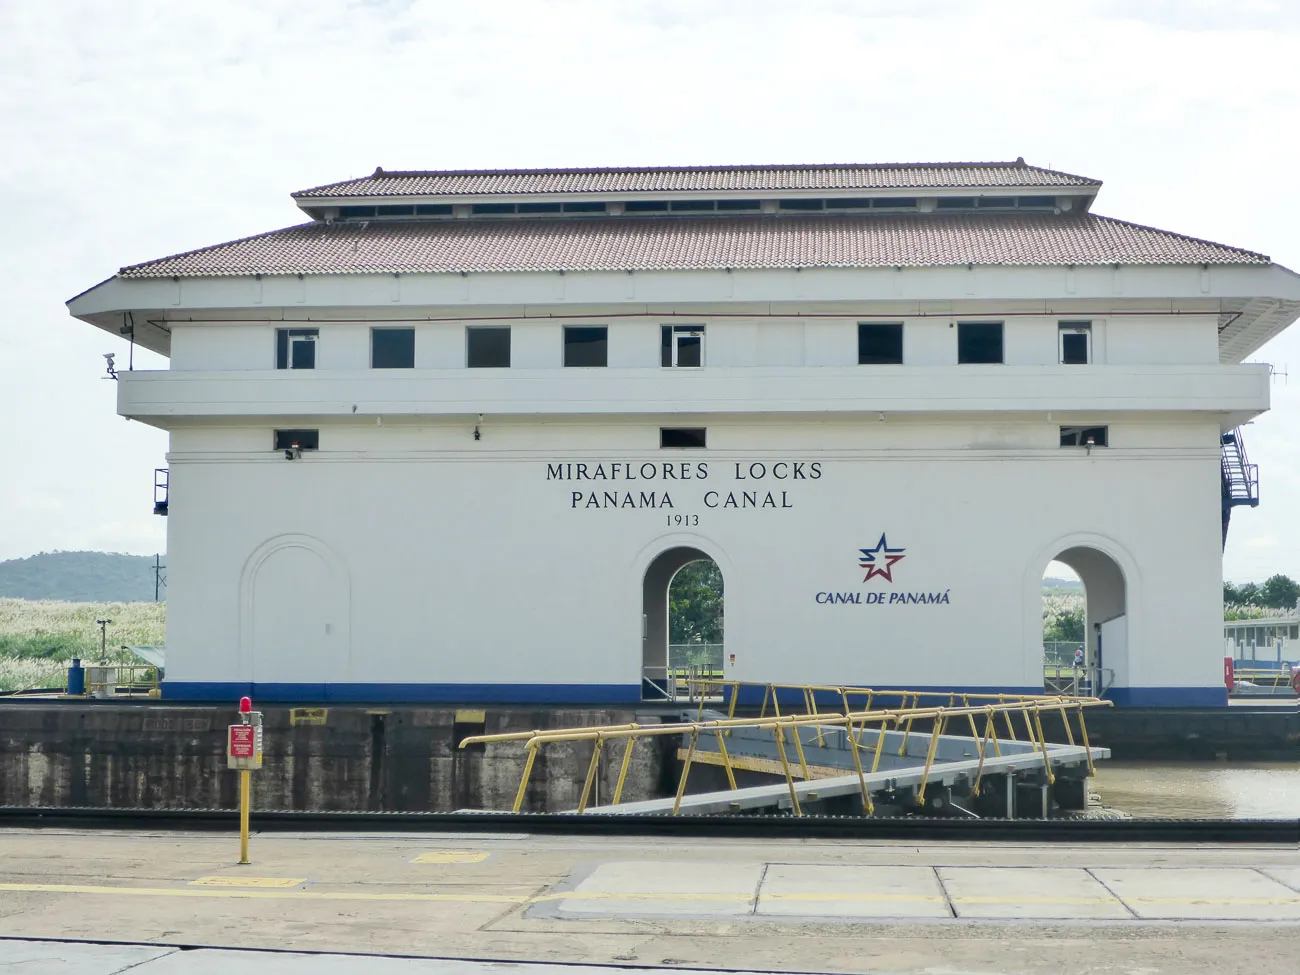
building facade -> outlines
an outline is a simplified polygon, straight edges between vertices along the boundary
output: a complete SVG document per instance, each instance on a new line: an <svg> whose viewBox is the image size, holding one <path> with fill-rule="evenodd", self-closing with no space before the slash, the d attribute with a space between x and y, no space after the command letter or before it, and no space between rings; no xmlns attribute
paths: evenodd
<svg viewBox="0 0 1300 975"><path fill-rule="evenodd" d="M1240 362L1300 314L1300 278L1260 254L1094 215L1099 181L1016 163L384 173L294 193L306 224L129 267L68 302L72 315L170 357L169 370L120 372L118 412L169 431L167 698L220 700L245 691L269 701L627 703L662 693L667 643L667 587L677 568L710 557L725 578L726 677L739 680L1021 692L1043 690L1041 576L1054 558L1075 568L1087 588L1089 670L1118 704L1222 704L1221 555L1229 492L1224 436L1269 407L1268 366Z"/></svg>

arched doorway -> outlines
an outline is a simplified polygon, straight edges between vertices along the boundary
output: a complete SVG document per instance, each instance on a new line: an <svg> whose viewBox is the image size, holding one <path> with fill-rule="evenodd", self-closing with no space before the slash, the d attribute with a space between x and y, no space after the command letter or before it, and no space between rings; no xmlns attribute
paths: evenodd
<svg viewBox="0 0 1300 975"><path fill-rule="evenodd" d="M708 554L692 546L678 546L662 552L647 566L642 585L642 627L643 649L642 696L646 700L664 700L676 698L676 685L671 670L689 658L691 642L702 655L721 654L722 580L721 570ZM706 563L711 569L682 576L697 591L690 599L678 599L678 618L674 618L671 597L675 580L685 568L698 563ZM671 658L670 645L674 636L682 640L682 660ZM715 652L705 641L716 635L719 644ZM709 602L707 606L698 605L701 596ZM681 618L683 613L691 615L689 620ZM710 592L716 583L717 593Z"/></svg>
<svg viewBox="0 0 1300 975"><path fill-rule="evenodd" d="M1127 588L1124 572L1118 562L1108 554L1090 546L1073 546L1058 553L1044 572L1043 600L1045 689L1100 696L1113 687L1129 685L1128 663Z"/></svg>

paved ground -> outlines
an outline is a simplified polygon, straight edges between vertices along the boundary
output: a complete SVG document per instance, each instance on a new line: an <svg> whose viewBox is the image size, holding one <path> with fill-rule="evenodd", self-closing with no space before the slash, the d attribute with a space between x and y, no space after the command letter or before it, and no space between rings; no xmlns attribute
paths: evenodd
<svg viewBox="0 0 1300 975"><path fill-rule="evenodd" d="M155 953L163 945L369 953L486 960L768 971L1039 973L1055 972L1288 973L1300 971L1300 853L1295 847L1196 847L933 844L851 841L765 841L446 835L355 836L268 834L253 837L253 866L236 867L237 839L215 835L0 830L0 938L123 942L136 947L54 946L0 940L0 970L97 975L129 969L148 975L204 973L211 952ZM252 955L247 972L348 971L411 973L490 972L458 965L382 967L374 960ZM91 952L61 968L49 957L24 959L23 951ZM117 968L115 952L144 952Z"/></svg>

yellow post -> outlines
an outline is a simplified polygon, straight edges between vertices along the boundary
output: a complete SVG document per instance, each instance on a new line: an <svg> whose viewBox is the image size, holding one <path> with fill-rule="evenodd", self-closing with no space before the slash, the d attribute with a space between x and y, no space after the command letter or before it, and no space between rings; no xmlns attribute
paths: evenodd
<svg viewBox="0 0 1300 975"><path fill-rule="evenodd" d="M239 864L244 865L250 864L248 853L249 841L249 828L251 797L251 771L247 769L242 769L240 777L240 857Z"/></svg>
<svg viewBox="0 0 1300 975"><path fill-rule="evenodd" d="M538 744L530 741L527 746L527 756L520 783L512 810L513 814L520 812L537 753Z"/></svg>
<svg viewBox="0 0 1300 975"><path fill-rule="evenodd" d="M625 782L629 768L634 746L637 739L633 737L629 737L626 742L625 752L619 774L613 799L613 804L616 805L620 803Z"/></svg>

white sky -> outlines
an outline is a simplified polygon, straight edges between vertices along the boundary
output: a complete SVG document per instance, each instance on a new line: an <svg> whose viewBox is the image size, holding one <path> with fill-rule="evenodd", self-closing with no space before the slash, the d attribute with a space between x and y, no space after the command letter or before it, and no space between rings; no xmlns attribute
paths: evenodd
<svg viewBox="0 0 1300 975"><path fill-rule="evenodd" d="M164 547L164 520L151 515L152 469L164 465L165 434L114 416L114 383L102 380L104 351L126 360L126 343L68 317L63 302L123 265L300 222L289 191L387 168L424 168L1015 159L1102 178L1097 212L1262 251L1300 269L1300 195L1294 191L1300 99L1300 5L1288 0L1077 0L1067 3L960 0L497 0L490 4L437 0L223 0L219 4L160 0L0 0L0 203L6 227L0 239L0 559L80 547L150 554ZM1250 458L1261 465L1263 505L1234 515L1224 575L1239 582L1281 571L1300 579L1300 339L1297 327L1256 354L1297 374L1274 385L1274 410L1246 431ZM162 360L137 352L137 367L156 368Z"/></svg>

